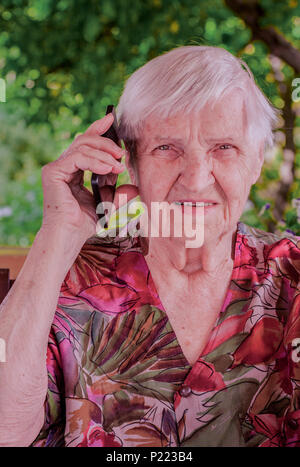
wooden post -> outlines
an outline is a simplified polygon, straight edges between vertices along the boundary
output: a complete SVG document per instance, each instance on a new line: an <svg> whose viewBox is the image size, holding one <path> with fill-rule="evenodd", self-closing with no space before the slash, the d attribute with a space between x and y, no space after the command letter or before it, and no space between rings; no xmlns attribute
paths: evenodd
<svg viewBox="0 0 300 467"><path fill-rule="evenodd" d="M4 268L0 268L0 303L3 301L8 292L10 287L9 270L10 269Z"/></svg>

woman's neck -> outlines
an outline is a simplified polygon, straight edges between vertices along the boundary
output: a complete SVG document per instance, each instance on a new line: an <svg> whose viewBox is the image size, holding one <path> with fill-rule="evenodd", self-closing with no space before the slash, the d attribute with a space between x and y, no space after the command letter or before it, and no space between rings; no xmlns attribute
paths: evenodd
<svg viewBox="0 0 300 467"><path fill-rule="evenodd" d="M154 268L161 271L163 275L172 271L183 276L201 275L202 277L217 276L221 273L227 271L232 270L234 257L234 250L236 231L205 240L202 246L198 248L185 248L185 238L167 238L155 237L149 239L149 248L147 256L145 258L150 270Z"/></svg>

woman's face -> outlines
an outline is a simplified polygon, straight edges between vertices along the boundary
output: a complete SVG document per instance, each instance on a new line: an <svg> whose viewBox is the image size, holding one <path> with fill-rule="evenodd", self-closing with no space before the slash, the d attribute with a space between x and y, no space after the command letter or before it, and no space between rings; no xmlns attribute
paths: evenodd
<svg viewBox="0 0 300 467"><path fill-rule="evenodd" d="M204 209L204 235L218 236L234 230L246 203L251 186L259 176L263 159L263 150L255 142L247 141L245 134L245 117L242 96L238 93L232 93L218 102L213 108L207 105L199 114L194 115L178 114L167 119L153 117L146 120L141 139L137 142L137 166L139 185L139 192L142 200L147 206L149 214L151 210L151 203L164 201L170 203L175 203L175 209L182 209L180 202L199 202L210 203ZM189 207L189 215L195 216L199 207Z"/></svg>

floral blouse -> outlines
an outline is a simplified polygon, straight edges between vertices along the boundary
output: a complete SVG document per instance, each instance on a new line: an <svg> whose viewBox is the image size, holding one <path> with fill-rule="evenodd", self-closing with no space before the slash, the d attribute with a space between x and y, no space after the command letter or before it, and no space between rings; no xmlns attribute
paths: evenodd
<svg viewBox="0 0 300 467"><path fill-rule="evenodd" d="M117 447L265 446L300 446L300 352L297 348L300 344L300 288L299 283L300 261L300 237L281 237L238 223L235 250L234 268L226 297L206 346L193 367L187 362L167 315L161 303L137 237L116 242L94 237L85 244L62 284L59 300L49 339L47 362L49 381L45 407L45 420L43 428L32 446Z"/></svg>

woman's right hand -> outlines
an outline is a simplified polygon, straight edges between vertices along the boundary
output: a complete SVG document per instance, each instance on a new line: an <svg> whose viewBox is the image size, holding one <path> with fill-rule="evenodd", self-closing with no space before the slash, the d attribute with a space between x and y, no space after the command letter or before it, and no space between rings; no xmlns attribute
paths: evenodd
<svg viewBox="0 0 300 467"><path fill-rule="evenodd" d="M111 140L102 136L112 124L114 118L111 113L96 121L82 134L76 137L72 143L62 154L58 159L43 166L42 171L42 181L44 197L44 204L43 219L41 230L52 230L58 227L72 232L72 241L76 239L79 243L83 243L96 233L96 226L98 219L96 212L96 205L93 195L84 185L84 171L88 170L97 174L104 175L111 173L119 174L126 168L118 161L124 154L124 150Z"/></svg>

